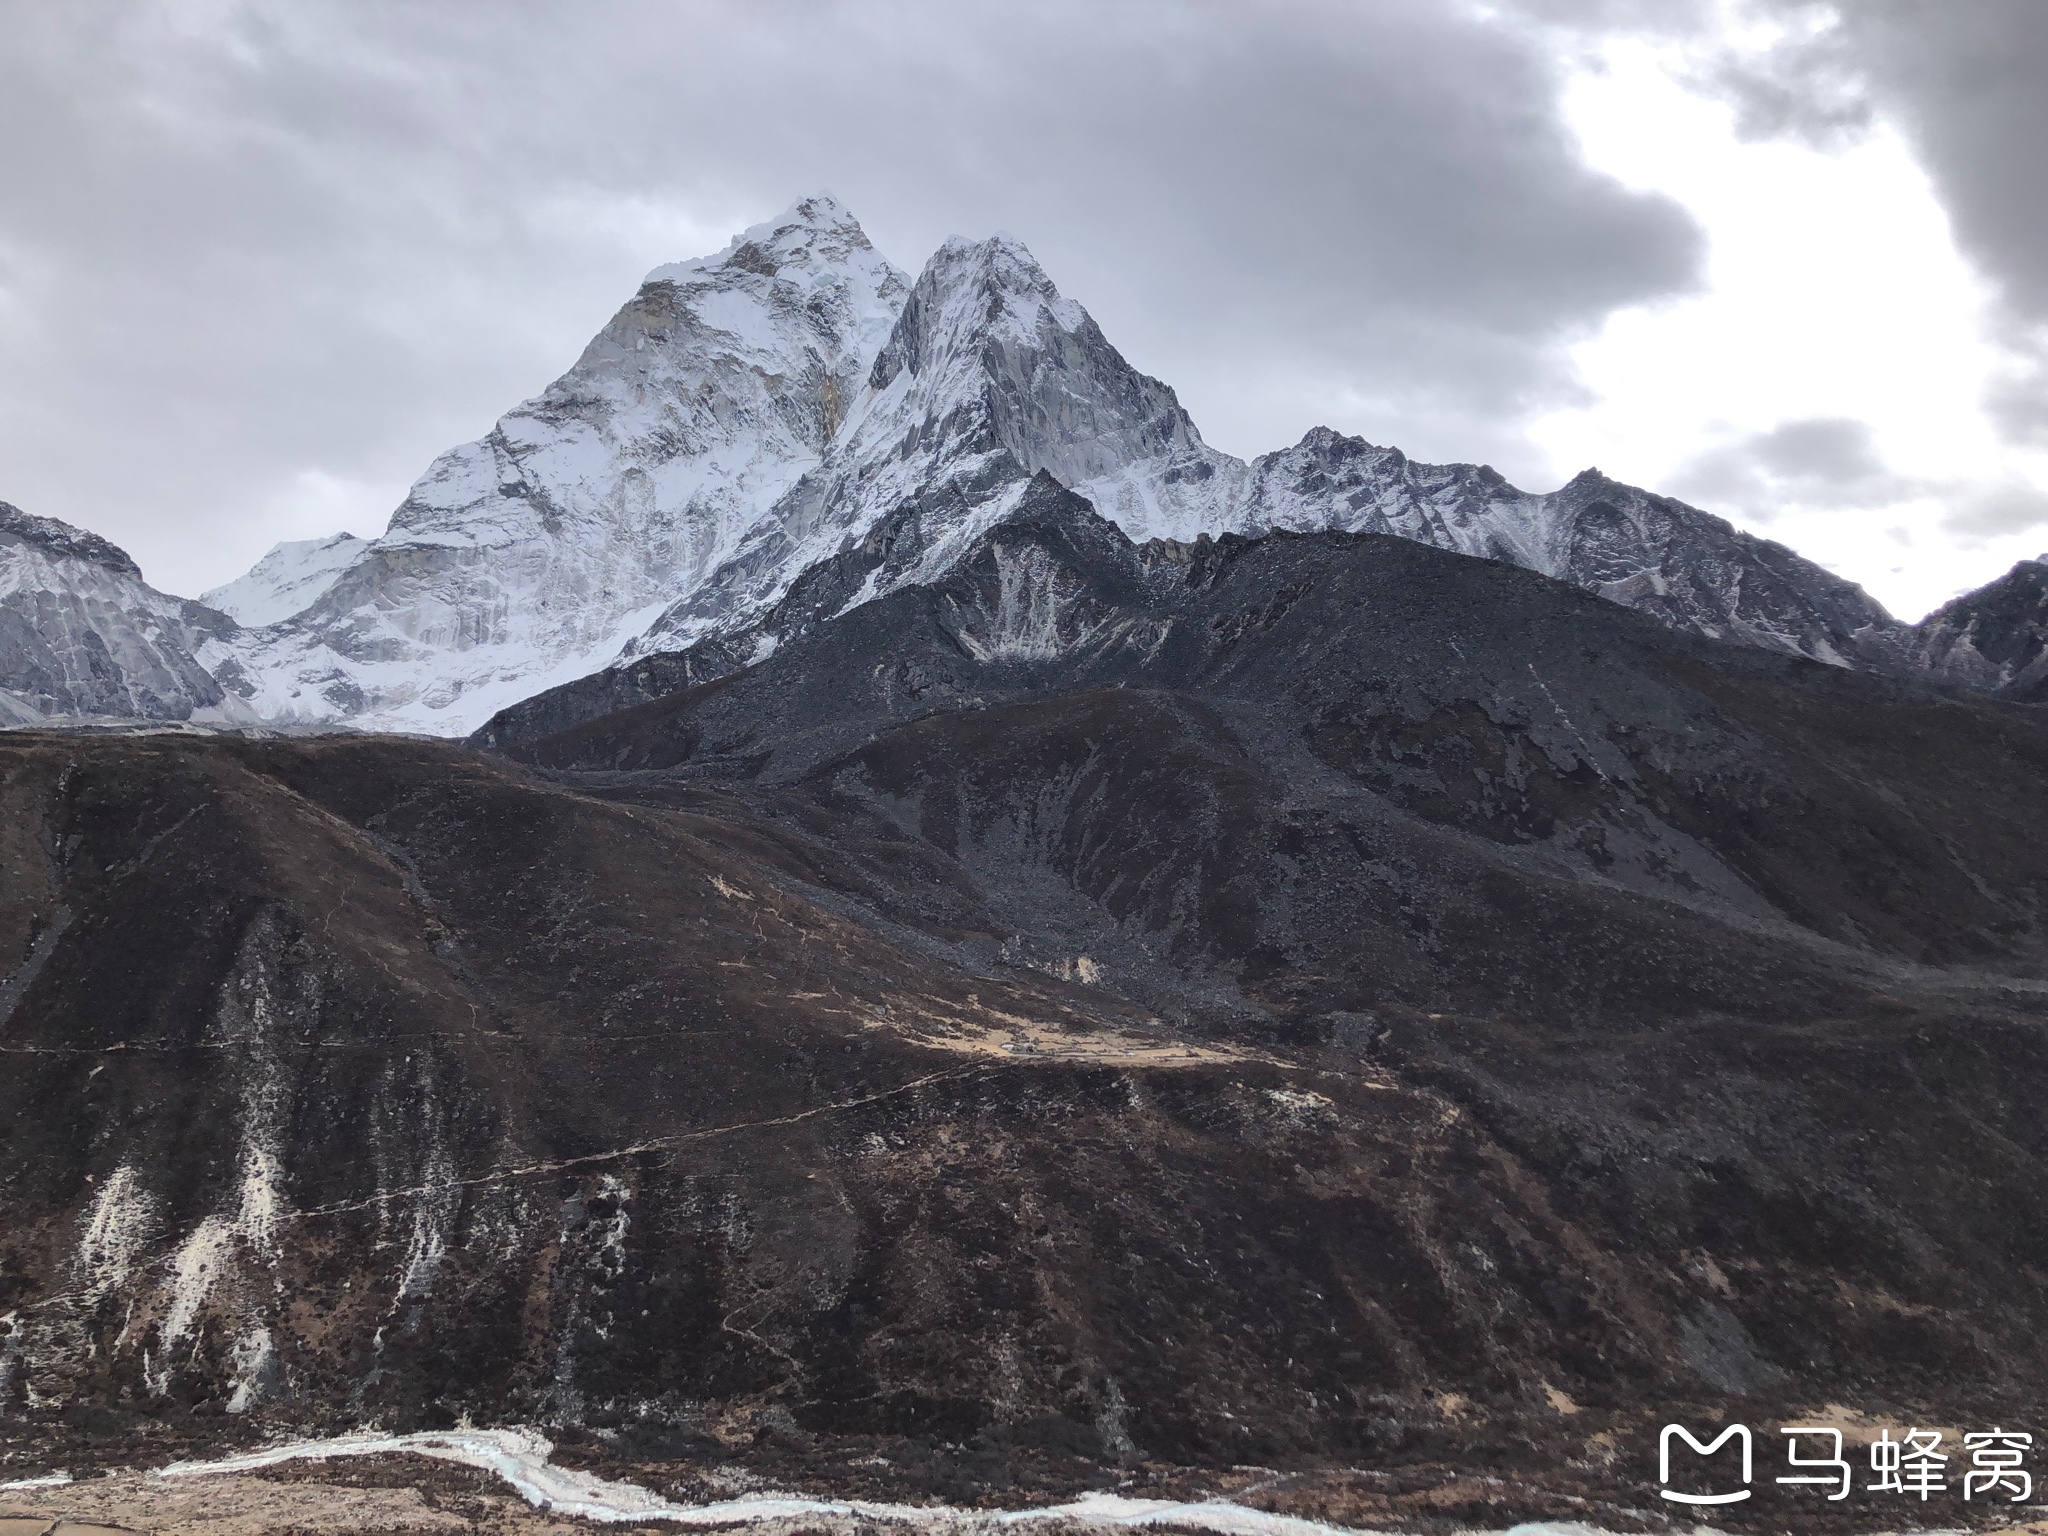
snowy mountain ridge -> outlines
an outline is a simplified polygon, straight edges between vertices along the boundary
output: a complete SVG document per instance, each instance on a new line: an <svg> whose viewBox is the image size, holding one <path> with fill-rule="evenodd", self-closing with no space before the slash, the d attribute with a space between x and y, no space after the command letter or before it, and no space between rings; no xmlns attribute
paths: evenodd
<svg viewBox="0 0 2048 1536"><path fill-rule="evenodd" d="M201 604L163 594L147 585L134 561L121 549L95 534L0 503L0 725L28 724L50 717L105 717L226 722L253 721L255 715L225 690L195 659L195 652L236 627L231 618Z"/></svg>
<svg viewBox="0 0 2048 1536"><path fill-rule="evenodd" d="M827 612L777 609L802 574L871 539L875 563L848 605L938 578L988 528L1015 508L1031 475L1043 471L1084 497L1134 539L1192 540L1203 534L1323 530L1385 533L1538 571L1716 638L1807 655L1834 664L1902 665L1907 631L1856 586L1706 513L1586 471L1552 494L1523 493L1485 465L1430 466L1323 427L1249 464L1207 445L1169 387L1131 368L1080 306L1062 297L1026 249L1008 236L982 242L948 241L926 267L848 420L821 463L763 518L734 560L627 646L622 662L764 627L762 643L777 643Z"/></svg>
<svg viewBox="0 0 2048 1536"><path fill-rule="evenodd" d="M200 601L234 618L242 626L259 627L283 621L311 606L362 556L368 541L344 531L324 539L281 542L273 547L243 576L201 594Z"/></svg>
<svg viewBox="0 0 2048 1536"><path fill-rule="evenodd" d="M738 236L719 254L658 267L560 380L430 466L377 539L334 538L283 545L207 597L234 620L193 631L194 663L257 717L445 734L466 734L506 706L608 666L721 639L739 662L846 607L940 576L1046 472L1137 539L1316 529L1386 533L1540 571L1697 632L1846 665L1910 667L1908 632L1856 586L1704 512L1588 472L1551 494L1523 493L1485 465L1432 466L1325 428L1248 463L1206 445L1170 387L1134 369L1013 236L947 240L912 284L876 251L849 211L822 192ZM801 580L852 550L866 576L855 590Z"/></svg>

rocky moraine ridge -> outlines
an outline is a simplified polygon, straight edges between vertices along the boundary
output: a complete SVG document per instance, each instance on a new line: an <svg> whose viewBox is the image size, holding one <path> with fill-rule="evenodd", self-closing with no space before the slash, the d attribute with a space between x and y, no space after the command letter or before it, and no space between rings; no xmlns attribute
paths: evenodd
<svg viewBox="0 0 2048 1536"><path fill-rule="evenodd" d="M203 607L154 594L111 546L10 511L0 541L76 600L22 595L18 725L0 751L0 1485L352 1430L538 1425L563 1463L697 1506L748 1491L1011 1509L1111 1490L1386 1530L1502 1529L1522 1519L1690 1531L1652 1491L1663 1422L2047 1427L2048 715L2039 707L2045 566L2035 562L1908 630L1848 586L1693 509L1588 475L1545 498L1326 433L1249 465L1217 455L1009 240L948 245L913 284L876 259L842 211L816 199L710 261L663 270L565 382L422 483L402 533L283 552ZM238 1484L283 1531L377 1505L360 1529L531 1529L452 1470L391 1461ZM421 724L406 667L460 668L499 642L452 614L503 611L533 655L624 660L542 690L433 673L472 738L222 729L288 687L337 690L358 723ZM1897 1507L1759 1482L1716 1526L1742 1531L1899 1529ZM618 506L669 540L630 585L596 529ZM86 1513L98 1480L0 1491L0 1518ZM748 375L740 344L806 347L807 369ZM1952 1499L1944 1527L2011 1519ZM181 722L61 728L52 714Z"/></svg>

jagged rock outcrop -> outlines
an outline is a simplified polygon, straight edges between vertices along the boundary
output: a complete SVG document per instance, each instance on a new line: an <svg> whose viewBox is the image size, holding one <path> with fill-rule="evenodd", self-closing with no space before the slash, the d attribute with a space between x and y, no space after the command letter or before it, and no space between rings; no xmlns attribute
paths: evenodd
<svg viewBox="0 0 2048 1536"><path fill-rule="evenodd" d="M0 502L0 723L18 724L50 717L102 716L166 720L250 718L196 658L196 651L234 636L236 625L225 613L151 589L128 554L96 535Z"/></svg>
<svg viewBox="0 0 2048 1536"><path fill-rule="evenodd" d="M2037 559L2019 562L2003 577L1941 606L1915 626L1913 637L1914 658L1934 678L1984 690L2022 702L2048 703L2048 554Z"/></svg>

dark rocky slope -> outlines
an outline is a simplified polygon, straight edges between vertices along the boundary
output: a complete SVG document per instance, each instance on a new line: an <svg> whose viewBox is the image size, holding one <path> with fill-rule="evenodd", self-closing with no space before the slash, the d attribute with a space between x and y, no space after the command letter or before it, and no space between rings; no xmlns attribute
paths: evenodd
<svg viewBox="0 0 2048 1536"><path fill-rule="evenodd" d="M860 607L785 646L765 663L507 750L549 769L753 780L871 804L962 854L982 835L967 802L1042 735L1055 741L1084 715L1100 721L1079 760L1036 767L1060 784L1119 749L1132 771L1218 793L1233 784L1241 802L1205 824L1258 850L1292 848L1352 816L1399 822L1435 840L1427 865L1478 857L1563 883L1577 901L1641 891L1744 926L1777 925L1922 962L1988 959L2033 970L2041 959L2039 844L2001 832L2036 783L2035 718L1774 653L1687 636L1540 576L1383 537L1322 534L1137 546L1043 478L1033 499L945 580ZM1167 804L1139 794L1127 805L1081 807L1118 838L1139 819L1170 819ZM1286 923L1299 905L1262 886L1255 908L1266 922ZM1161 765L1168 750L1196 753L1209 768L1177 773ZM909 809L942 794L951 830Z"/></svg>
<svg viewBox="0 0 2048 1536"><path fill-rule="evenodd" d="M1 996L0 1399L15 1448L122 1439L137 1412L190 1441L267 1424L531 1419L601 1431L649 1476L736 1462L808 1486L1009 1501L1167 1466L1408 1467L1409 1506L1336 1479L1298 1513L1499 1522L1518 1512L1639 1524L1656 1424L1673 1415L1771 1422L1832 1402L1937 1421L2041 1418L2048 1271L2044 894L2048 725L2036 709L1926 691L1678 633L1555 581L1388 537L1326 534L1138 548L1050 483L943 581L858 607L747 669L522 748L536 768L437 742L15 734L0 739L0 944L20 959ZM1767 1487L1727 1524L1822 1520L1807 1492ZM1448 1466L1513 1474L1527 1494L1444 1494Z"/></svg>
<svg viewBox="0 0 2048 1536"><path fill-rule="evenodd" d="M2048 703L2048 555L2040 559L2018 562L2006 575L1935 610L1915 627L1915 658L1930 676L1985 689L1999 696L2032 703Z"/></svg>

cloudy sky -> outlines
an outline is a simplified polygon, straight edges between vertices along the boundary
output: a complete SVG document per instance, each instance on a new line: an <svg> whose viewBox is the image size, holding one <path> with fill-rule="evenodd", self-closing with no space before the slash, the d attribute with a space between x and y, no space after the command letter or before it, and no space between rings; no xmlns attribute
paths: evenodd
<svg viewBox="0 0 2048 1536"><path fill-rule="evenodd" d="M0 0L0 498L114 537L161 587L190 594L235 575L278 539L377 531L428 461L549 381L654 265L707 251L815 188L835 191L897 264L913 270L948 233L1015 232L1137 365L1173 383L1212 443L1250 456L1324 423L1437 460L1487 460L1530 489L1551 489L1587 463L1726 515L1858 580L1908 619L2048 544L2048 3L2003 0L825 0Z"/></svg>

